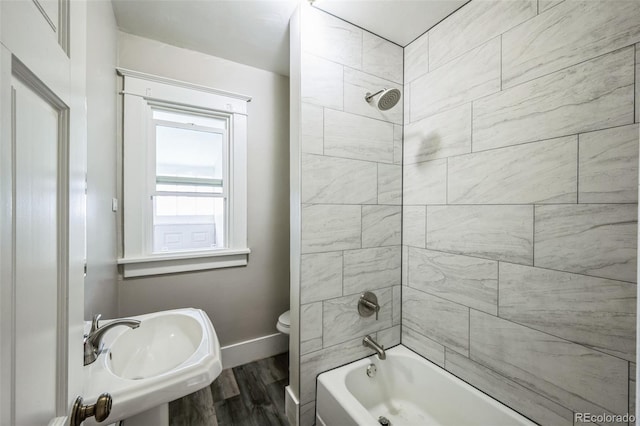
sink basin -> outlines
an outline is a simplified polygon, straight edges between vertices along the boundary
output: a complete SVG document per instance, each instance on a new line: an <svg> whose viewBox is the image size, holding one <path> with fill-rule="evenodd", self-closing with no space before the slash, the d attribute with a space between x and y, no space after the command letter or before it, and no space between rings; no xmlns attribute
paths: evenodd
<svg viewBox="0 0 640 426"><path fill-rule="evenodd" d="M111 372L117 376L127 379L137 380L152 377L170 371L183 363L196 352L201 341L203 332L199 322L192 317L180 314L169 314L150 318L141 322L140 326L135 329L126 328L124 332L117 337L109 349L110 354L107 361L107 365Z"/></svg>
<svg viewBox="0 0 640 426"><path fill-rule="evenodd" d="M85 404L94 402L101 393L109 392L113 399L112 411L105 423L109 424L132 417L199 390L211 384L222 370L219 341L210 320L203 310L188 308L127 317L141 321L139 328L115 327L105 333L103 340L104 345L96 362L84 367ZM84 425L97 425L90 418Z"/></svg>

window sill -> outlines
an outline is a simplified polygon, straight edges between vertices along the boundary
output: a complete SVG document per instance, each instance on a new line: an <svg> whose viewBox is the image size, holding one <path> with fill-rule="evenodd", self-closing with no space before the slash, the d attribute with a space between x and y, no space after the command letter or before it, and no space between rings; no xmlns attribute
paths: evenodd
<svg viewBox="0 0 640 426"><path fill-rule="evenodd" d="M124 278L176 273L183 272L204 270L242 266L246 266L248 262L248 256L251 249L246 249L227 249L203 252L198 252L162 254L141 257L129 258L121 258L116 262L123 267Z"/></svg>

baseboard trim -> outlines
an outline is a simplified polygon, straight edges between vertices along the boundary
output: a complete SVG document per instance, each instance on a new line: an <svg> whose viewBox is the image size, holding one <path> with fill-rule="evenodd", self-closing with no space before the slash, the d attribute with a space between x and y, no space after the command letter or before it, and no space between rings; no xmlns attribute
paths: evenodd
<svg viewBox="0 0 640 426"><path fill-rule="evenodd" d="M288 351L289 340L289 336L281 333L274 334L252 339L226 346L221 347L221 351L222 365L223 369L231 368L261 359L270 357Z"/></svg>
<svg viewBox="0 0 640 426"><path fill-rule="evenodd" d="M290 426L299 426L299 416L300 406L299 401L293 392L290 386L285 386L285 412Z"/></svg>

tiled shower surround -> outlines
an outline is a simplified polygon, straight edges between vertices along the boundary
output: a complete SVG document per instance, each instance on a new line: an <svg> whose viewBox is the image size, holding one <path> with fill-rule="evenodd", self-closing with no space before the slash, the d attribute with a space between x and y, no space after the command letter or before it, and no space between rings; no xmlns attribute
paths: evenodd
<svg viewBox="0 0 640 426"><path fill-rule="evenodd" d="M535 421L545 425L573 425L573 412L624 414L634 409L635 342L638 163L638 104L634 97L640 26L640 1L472 1L405 48L403 191L403 232L402 343Z"/></svg>
<svg viewBox="0 0 640 426"><path fill-rule="evenodd" d="M301 231L300 382L301 424L313 424L316 375L371 353L361 345L362 336L373 333L385 346L401 343L542 425L573 425L573 412L626 414L634 411L638 162L640 99L640 1L511 0L495 1L473 0L403 49L376 36L313 8L302 8ZM383 114L363 100L365 94L387 87L401 88L404 103ZM362 290L374 290L381 302L380 319L358 317L356 306L357 297Z"/></svg>
<svg viewBox="0 0 640 426"><path fill-rule="evenodd" d="M301 104L301 204L300 315L300 399L303 425L313 423L316 375L321 372L362 357L370 353L360 342L369 333L387 346L400 343L401 226L402 156L402 104L384 114L364 100L366 93L392 87L402 90L403 76L403 48L316 9L303 6L301 25L302 39ZM379 319L359 317L356 307L358 297L364 290L372 290L377 294L380 305Z"/></svg>

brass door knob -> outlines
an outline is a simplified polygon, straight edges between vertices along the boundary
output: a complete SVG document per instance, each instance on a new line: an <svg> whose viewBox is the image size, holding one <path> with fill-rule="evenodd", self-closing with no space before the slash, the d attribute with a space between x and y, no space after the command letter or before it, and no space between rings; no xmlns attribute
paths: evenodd
<svg viewBox="0 0 640 426"><path fill-rule="evenodd" d="M96 422L102 422L109 416L112 405L112 398L109 393L103 393L98 398L95 404L91 405L83 405L83 398L80 396L77 397L72 409L70 420L70 426L80 426L84 420L90 417L95 417Z"/></svg>

